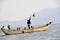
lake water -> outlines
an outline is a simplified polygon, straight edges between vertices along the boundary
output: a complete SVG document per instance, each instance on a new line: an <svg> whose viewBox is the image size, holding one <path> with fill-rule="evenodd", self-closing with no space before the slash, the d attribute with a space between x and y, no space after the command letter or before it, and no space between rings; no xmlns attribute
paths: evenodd
<svg viewBox="0 0 60 40"><path fill-rule="evenodd" d="M41 32L28 33L22 34L10 35L4 35L4 34L0 29L0 40L60 40L60 25L58 24L54 24L56 25L51 25L50 29L49 27L47 31Z"/></svg>

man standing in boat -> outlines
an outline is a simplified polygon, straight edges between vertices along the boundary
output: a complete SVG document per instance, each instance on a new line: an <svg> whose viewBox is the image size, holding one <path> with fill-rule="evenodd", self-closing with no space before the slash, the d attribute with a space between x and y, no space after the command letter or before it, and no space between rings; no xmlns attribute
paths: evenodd
<svg viewBox="0 0 60 40"><path fill-rule="evenodd" d="M28 20L27 21L28 27L30 30L31 19L31 17L30 16Z"/></svg>
<svg viewBox="0 0 60 40"><path fill-rule="evenodd" d="M29 17L28 21L27 19L27 24L29 29L34 27L30 26L31 22L31 17ZM35 17L35 14L33 14L33 17Z"/></svg>

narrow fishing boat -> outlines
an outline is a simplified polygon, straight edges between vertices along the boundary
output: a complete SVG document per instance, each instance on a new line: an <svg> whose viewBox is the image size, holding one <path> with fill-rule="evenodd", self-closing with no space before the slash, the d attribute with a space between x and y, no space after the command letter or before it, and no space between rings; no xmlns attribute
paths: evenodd
<svg viewBox="0 0 60 40"><path fill-rule="evenodd" d="M5 34L6 35L18 34L29 33L34 32L38 32L45 31L50 27L51 23L50 21L48 24L42 26L38 26L33 28L27 29L22 29L18 30L10 29L11 30L7 29L3 29L5 28L3 26L1 29Z"/></svg>

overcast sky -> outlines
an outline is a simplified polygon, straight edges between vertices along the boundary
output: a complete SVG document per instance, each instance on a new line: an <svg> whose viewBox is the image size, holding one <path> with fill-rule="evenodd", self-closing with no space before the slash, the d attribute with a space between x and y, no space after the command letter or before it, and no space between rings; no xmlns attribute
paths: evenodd
<svg viewBox="0 0 60 40"><path fill-rule="evenodd" d="M60 0L0 0L0 21L15 21L20 20L26 18L34 13L47 8L56 8L60 6Z"/></svg>

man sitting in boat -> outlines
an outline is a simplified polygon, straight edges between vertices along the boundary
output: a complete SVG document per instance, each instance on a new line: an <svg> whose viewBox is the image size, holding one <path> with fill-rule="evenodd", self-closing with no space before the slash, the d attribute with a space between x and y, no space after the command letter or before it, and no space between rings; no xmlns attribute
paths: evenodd
<svg viewBox="0 0 60 40"><path fill-rule="evenodd" d="M50 25L52 22L49 22Z"/></svg>
<svg viewBox="0 0 60 40"><path fill-rule="evenodd" d="M20 30L20 26L19 28L16 29L19 30Z"/></svg>
<svg viewBox="0 0 60 40"><path fill-rule="evenodd" d="M10 25L7 26L10 31Z"/></svg>
<svg viewBox="0 0 60 40"><path fill-rule="evenodd" d="M33 26L30 27L33 29Z"/></svg>
<svg viewBox="0 0 60 40"><path fill-rule="evenodd" d="M47 26L53 22L49 22L50 23L45 25Z"/></svg>

